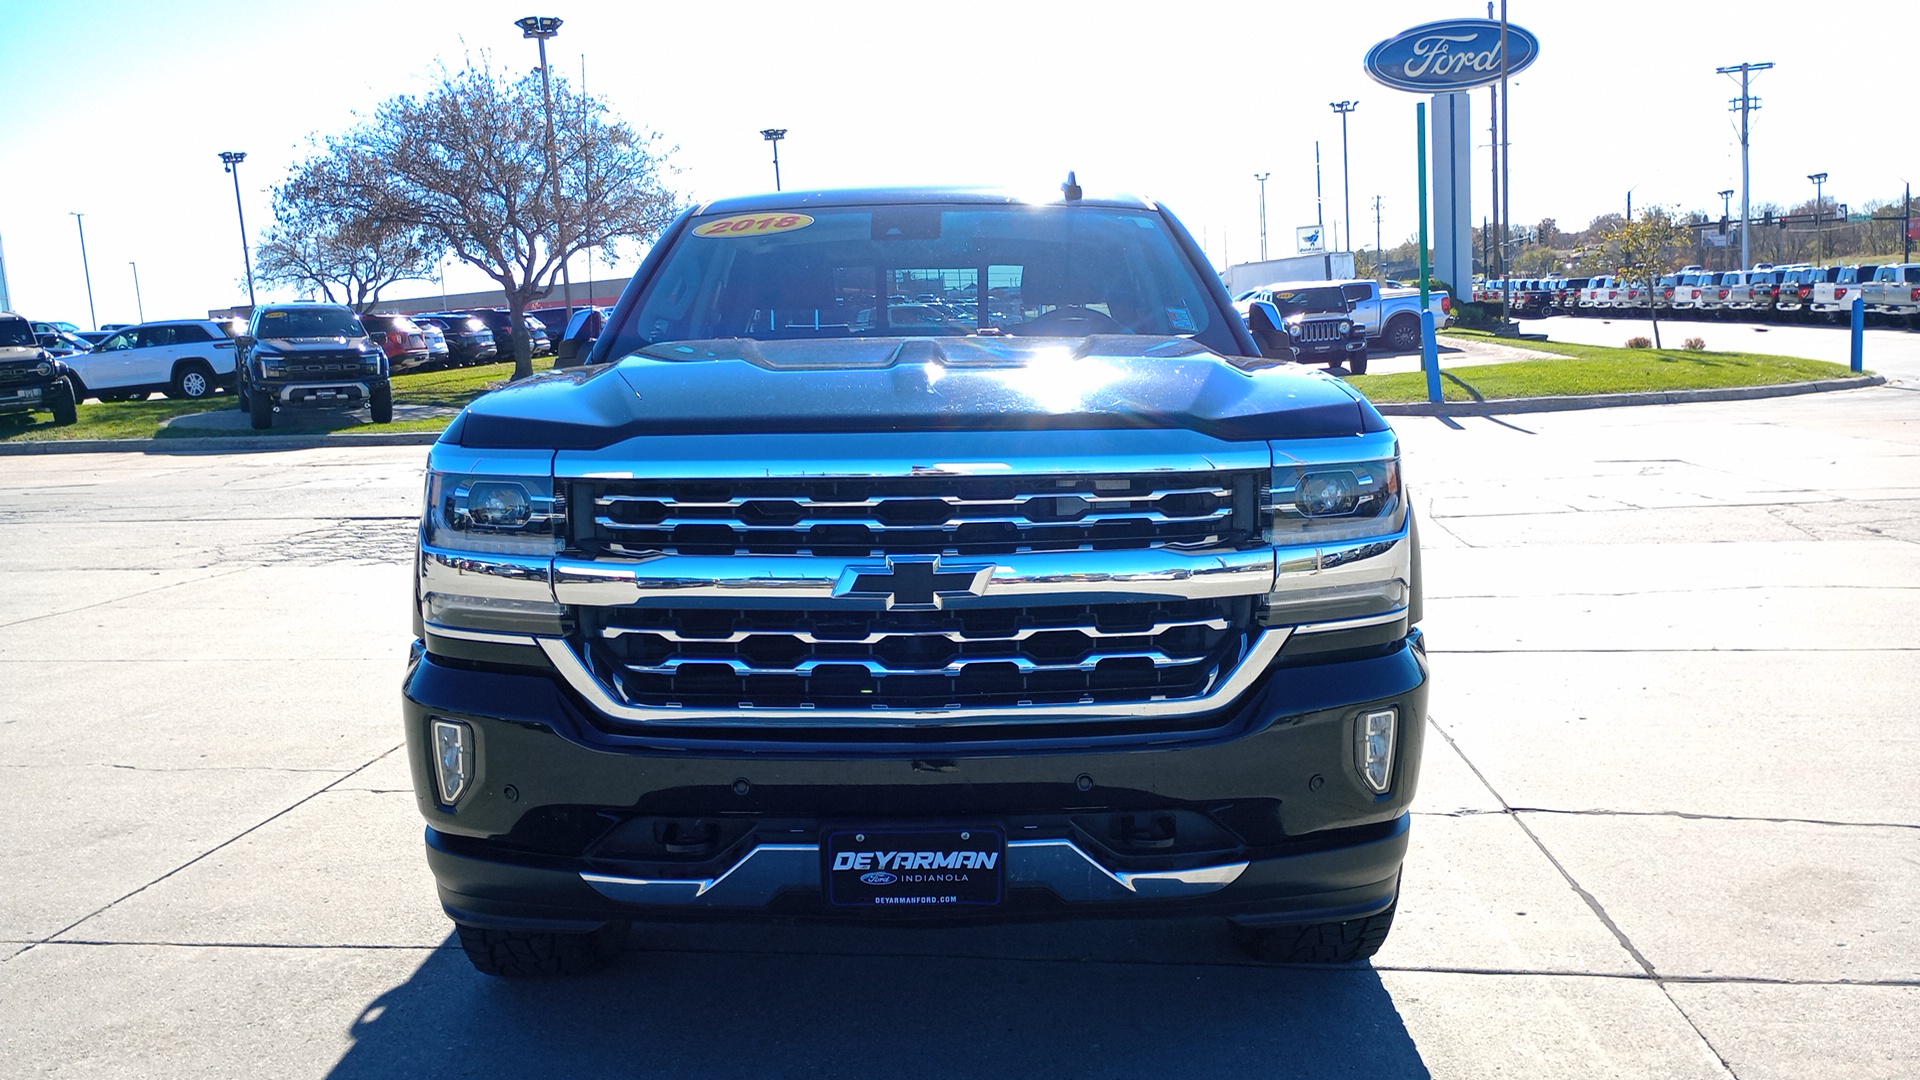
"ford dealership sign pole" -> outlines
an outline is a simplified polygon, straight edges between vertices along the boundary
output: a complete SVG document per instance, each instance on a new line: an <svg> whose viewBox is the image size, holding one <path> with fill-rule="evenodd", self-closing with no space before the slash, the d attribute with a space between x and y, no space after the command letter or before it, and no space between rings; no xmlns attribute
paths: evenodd
<svg viewBox="0 0 1920 1080"><path fill-rule="evenodd" d="M1366 54L1365 67L1371 78L1395 89L1433 93L1437 117L1447 120L1436 134L1436 182L1442 214L1433 246L1457 293L1471 285L1471 217L1468 197L1471 139L1458 134L1468 130L1466 90L1500 81L1529 65L1538 56L1538 41L1532 34L1501 19L1457 19L1420 25L1377 44ZM1420 172L1422 308L1427 306L1426 289L1429 277L1426 226L1429 193L1425 167L1426 119L1424 102L1416 107ZM1432 315L1427 313L1423 356L1431 401L1439 401L1437 346L1431 332ZM1495 146L1495 154L1506 137L1504 131Z"/></svg>

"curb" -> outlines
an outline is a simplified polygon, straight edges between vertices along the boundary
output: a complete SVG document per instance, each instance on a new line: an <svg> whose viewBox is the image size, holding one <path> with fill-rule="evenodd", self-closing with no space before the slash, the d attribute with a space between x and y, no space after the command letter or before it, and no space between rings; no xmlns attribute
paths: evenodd
<svg viewBox="0 0 1920 1080"><path fill-rule="evenodd" d="M1864 375L1859 377L1759 386L1536 398L1504 399L1463 402L1376 404L1377 412L1387 416L1479 416L1592 409L1614 407L1750 400L1871 387L1885 384L1889 380L1879 375Z"/></svg>
<svg viewBox="0 0 1920 1080"><path fill-rule="evenodd" d="M1749 387L1460 402L1376 404L1377 411L1384 416L1479 416L1648 405L1748 400L1880 386L1889 381L1882 375L1865 375L1853 378ZM309 435L273 437L249 436L187 438L0 442L0 457L45 454L102 452L168 454L255 452L340 447L393 446L430 446L440 438L438 432L410 432L402 433Z"/></svg>
<svg viewBox="0 0 1920 1080"><path fill-rule="evenodd" d="M159 439L115 439L0 442L0 456L102 452L160 454L222 453L309 449L327 447L401 446L429 446L438 440L440 432L404 432L400 433L280 436L187 437Z"/></svg>

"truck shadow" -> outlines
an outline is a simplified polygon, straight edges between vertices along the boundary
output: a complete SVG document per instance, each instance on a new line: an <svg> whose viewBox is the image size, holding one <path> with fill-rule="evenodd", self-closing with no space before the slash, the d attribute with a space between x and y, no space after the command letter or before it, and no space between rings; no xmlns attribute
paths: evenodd
<svg viewBox="0 0 1920 1080"><path fill-rule="evenodd" d="M836 927L666 927L637 932L622 960L600 975L572 980L503 981L475 974L451 937L404 982L371 1001L352 1028L353 1045L330 1074L336 1080L394 1077L822 1076L933 1077L1429 1077L1428 1071L1380 979L1370 967L1318 970L1258 967L1238 959L1218 922L907 930L852 930Z"/></svg>

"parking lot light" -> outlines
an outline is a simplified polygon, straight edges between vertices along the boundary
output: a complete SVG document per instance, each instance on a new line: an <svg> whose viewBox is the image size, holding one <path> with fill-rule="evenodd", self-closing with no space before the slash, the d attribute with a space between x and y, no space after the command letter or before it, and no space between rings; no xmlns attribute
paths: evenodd
<svg viewBox="0 0 1920 1080"><path fill-rule="evenodd" d="M243 257L249 293L249 312L257 305L254 282L250 261L250 252L244 222L244 212L238 180L238 167L246 158L246 152L226 151L219 154L225 172L232 174L242 245Z"/></svg>

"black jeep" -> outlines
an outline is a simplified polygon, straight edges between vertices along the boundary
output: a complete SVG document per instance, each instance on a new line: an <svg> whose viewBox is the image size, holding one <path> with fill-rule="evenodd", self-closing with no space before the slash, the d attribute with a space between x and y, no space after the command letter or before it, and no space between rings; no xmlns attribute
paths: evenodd
<svg viewBox="0 0 1920 1080"><path fill-rule="evenodd" d="M76 404L66 364L48 353L37 339L31 323L18 315L0 312L0 415L50 411L57 425L70 425L77 421Z"/></svg>

